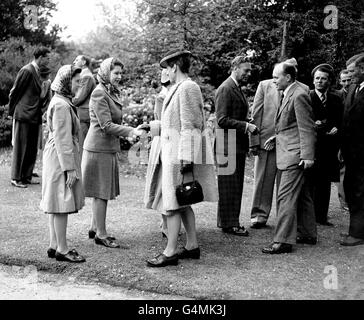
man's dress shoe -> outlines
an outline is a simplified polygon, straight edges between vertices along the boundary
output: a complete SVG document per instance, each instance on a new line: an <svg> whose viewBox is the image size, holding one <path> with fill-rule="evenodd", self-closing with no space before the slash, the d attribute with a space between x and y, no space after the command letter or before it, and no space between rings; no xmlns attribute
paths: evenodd
<svg viewBox="0 0 364 320"><path fill-rule="evenodd" d="M324 226L332 227L335 225L331 223L332 222L324 221L316 221L317 223Z"/></svg>
<svg viewBox="0 0 364 320"><path fill-rule="evenodd" d="M184 247L182 250L177 253L178 258L181 259L200 259L200 248L198 247L194 249L188 250Z"/></svg>
<svg viewBox="0 0 364 320"><path fill-rule="evenodd" d="M268 254L277 254L288 253L292 252L292 245L290 244L283 243L279 243L279 246L273 246L277 244L278 243L274 243L269 246L262 249L262 252Z"/></svg>
<svg viewBox="0 0 364 320"><path fill-rule="evenodd" d="M11 184L16 187L21 188L27 188L27 185L22 182L23 181L11 180Z"/></svg>
<svg viewBox="0 0 364 320"><path fill-rule="evenodd" d="M349 236L346 237L339 243L343 246L352 246L363 245L364 243L364 239L356 238L349 235Z"/></svg>
<svg viewBox="0 0 364 320"><path fill-rule="evenodd" d="M39 178L40 177L38 173L32 173L32 177L36 177Z"/></svg>
<svg viewBox="0 0 364 320"><path fill-rule="evenodd" d="M253 224L252 222L251 228L255 229L259 229L264 228L266 227L266 223L264 222L254 222Z"/></svg>
<svg viewBox="0 0 364 320"><path fill-rule="evenodd" d="M178 255L176 254L170 257L165 256L163 253L156 256L156 257L149 260L147 260L147 265L150 267L164 267L170 265L177 265L178 263Z"/></svg>
<svg viewBox="0 0 364 320"><path fill-rule="evenodd" d="M224 233L226 233L239 236L245 236L245 237L249 236L249 232L242 226L238 227L221 228Z"/></svg>
<svg viewBox="0 0 364 320"><path fill-rule="evenodd" d="M30 179L24 179L23 182L24 184L33 185L37 185L41 183L37 181L33 181Z"/></svg>
<svg viewBox="0 0 364 320"><path fill-rule="evenodd" d="M305 237L297 236L296 241L297 244L303 244L316 245L317 243L317 238L311 237Z"/></svg>

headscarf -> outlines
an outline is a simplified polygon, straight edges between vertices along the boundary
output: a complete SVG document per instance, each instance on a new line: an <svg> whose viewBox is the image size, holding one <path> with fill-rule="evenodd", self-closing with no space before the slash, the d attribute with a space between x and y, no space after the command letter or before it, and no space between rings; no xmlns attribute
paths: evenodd
<svg viewBox="0 0 364 320"><path fill-rule="evenodd" d="M72 75L75 70L81 68L78 68L72 65L64 65L59 69L55 78L51 85L51 89L57 93L61 95L70 99L72 99L73 98L72 93Z"/></svg>
<svg viewBox="0 0 364 320"><path fill-rule="evenodd" d="M118 87L115 86L110 83L111 70L111 66L115 58L111 57L104 60L100 65L99 70L97 76L98 82L102 84L107 90L109 93L118 96L120 95L120 91Z"/></svg>

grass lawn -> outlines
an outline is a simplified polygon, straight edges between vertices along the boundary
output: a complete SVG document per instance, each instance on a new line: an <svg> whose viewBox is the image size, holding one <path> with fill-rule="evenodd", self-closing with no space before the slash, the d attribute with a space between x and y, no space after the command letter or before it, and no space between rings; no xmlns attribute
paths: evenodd
<svg viewBox="0 0 364 320"><path fill-rule="evenodd" d="M75 247L82 254L86 256L87 262L82 264L61 263L47 257L48 239L47 216L38 209L41 196L41 185L33 185L25 189L18 189L10 185L10 149L0 151L0 227L0 263L24 266L31 264L41 270L68 275L83 280L99 281L121 287L201 299L364 299L364 246L348 248L339 246L340 232L347 231L349 216L340 209L335 185L333 186L332 199L330 206L330 220L336 227L318 227L319 242L316 246L304 245L296 245L292 254L268 256L261 253L261 248L270 242L273 236L276 217L275 208L269 221L270 228L259 230L249 229L251 236L241 238L223 234L216 226L216 203L206 203L195 205L196 220L202 256L200 260L194 261L182 260L177 267L171 266L164 268L147 268L145 260L163 250L166 243L159 230L160 214L143 208L144 176L145 166L131 166L126 163L124 156L120 174L121 194L117 200L109 202L107 221L109 232L117 237L121 244L128 245L129 249L111 249L97 245L87 237L91 216L91 201L87 198L85 207L80 213L70 216L69 221L68 235L70 247ZM241 222L246 226L250 225L249 217L253 184L252 173L252 159L248 159L242 207ZM327 277L335 275L328 266L333 266L337 272L337 289L325 289L324 283L329 281ZM35 171L41 173L41 165L39 160ZM184 243L185 234L181 234L180 245Z"/></svg>

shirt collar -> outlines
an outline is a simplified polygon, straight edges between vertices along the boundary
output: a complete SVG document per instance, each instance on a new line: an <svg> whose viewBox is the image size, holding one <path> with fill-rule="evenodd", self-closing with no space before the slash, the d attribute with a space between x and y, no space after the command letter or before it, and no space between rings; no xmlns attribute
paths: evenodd
<svg viewBox="0 0 364 320"><path fill-rule="evenodd" d="M231 78L237 86L239 89L239 86L237 81L232 75L230 76Z"/></svg>
<svg viewBox="0 0 364 320"><path fill-rule="evenodd" d="M283 92L283 96L285 97L290 89L295 83L294 81L293 83L288 86Z"/></svg>
<svg viewBox="0 0 364 320"><path fill-rule="evenodd" d="M37 63L33 60L31 63L35 68L37 72L38 74L39 72L39 67Z"/></svg>
<svg viewBox="0 0 364 320"><path fill-rule="evenodd" d="M316 89L315 90L316 94L321 98L322 95L326 95L327 91L323 92L321 92Z"/></svg>
<svg viewBox="0 0 364 320"><path fill-rule="evenodd" d="M364 81L360 83L362 84L359 85L359 91L361 91L364 87Z"/></svg>

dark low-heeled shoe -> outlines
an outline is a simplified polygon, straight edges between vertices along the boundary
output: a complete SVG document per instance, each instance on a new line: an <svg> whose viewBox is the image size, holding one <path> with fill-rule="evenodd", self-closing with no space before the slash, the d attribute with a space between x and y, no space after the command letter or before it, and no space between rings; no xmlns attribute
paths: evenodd
<svg viewBox="0 0 364 320"><path fill-rule="evenodd" d="M52 248L50 248L47 250L47 254L49 258L55 258L56 254L56 250Z"/></svg>
<svg viewBox="0 0 364 320"><path fill-rule="evenodd" d="M96 235L96 231L92 230L89 230L88 233L89 239L94 239ZM111 236L106 237L110 240L116 240L116 238L112 236Z"/></svg>
<svg viewBox="0 0 364 320"><path fill-rule="evenodd" d="M74 263L81 263L86 261L86 260L83 256L79 255L77 251L75 250L71 250L66 254L62 254L57 251L55 254L55 257L57 261L64 261Z"/></svg>
<svg viewBox="0 0 364 320"><path fill-rule="evenodd" d="M200 259L200 248L198 247L194 249L188 250L184 247L183 246L182 250L177 253L179 259Z"/></svg>
<svg viewBox="0 0 364 320"><path fill-rule="evenodd" d="M162 253L149 260L147 260L147 265L150 267L164 267L170 265L178 265L178 255L176 254L170 257L165 256L163 253Z"/></svg>
<svg viewBox="0 0 364 320"><path fill-rule="evenodd" d="M102 239L96 236L95 237L95 243L99 245L102 245L106 247L113 248L120 248L120 245L115 242L109 238Z"/></svg>
<svg viewBox="0 0 364 320"><path fill-rule="evenodd" d="M269 246L262 249L262 252L266 254L279 254L288 253L292 252L292 246L291 244L283 243L279 243L279 247L275 247L274 244L278 244L278 243L274 243Z"/></svg>

